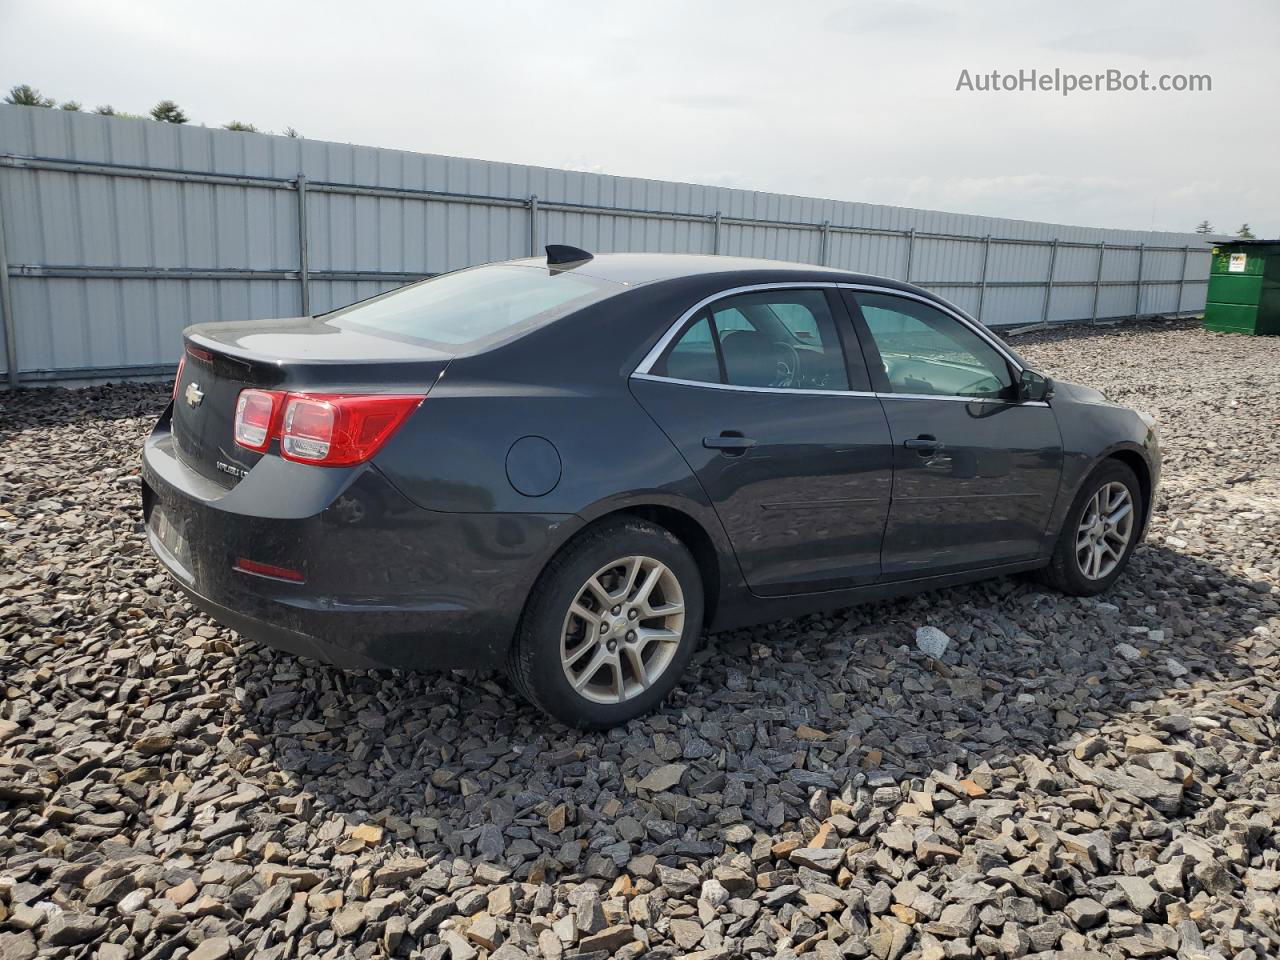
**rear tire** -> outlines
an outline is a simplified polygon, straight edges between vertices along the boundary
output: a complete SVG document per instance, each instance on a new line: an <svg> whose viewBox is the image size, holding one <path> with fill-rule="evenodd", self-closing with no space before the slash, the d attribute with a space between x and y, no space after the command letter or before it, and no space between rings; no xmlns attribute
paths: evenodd
<svg viewBox="0 0 1280 960"><path fill-rule="evenodd" d="M1066 516L1049 566L1041 572L1041 580L1060 591L1072 596L1093 596L1107 591L1125 570L1140 535L1145 508L1141 487L1132 469L1117 460L1106 460L1096 468L1081 486Z"/></svg>
<svg viewBox="0 0 1280 960"><path fill-rule="evenodd" d="M579 535L551 560L532 590L509 654L508 671L519 692L540 710L567 724L593 730L616 726L652 710L670 693L683 675L703 627L704 593L699 568L686 547L668 531L633 516L604 521Z"/></svg>

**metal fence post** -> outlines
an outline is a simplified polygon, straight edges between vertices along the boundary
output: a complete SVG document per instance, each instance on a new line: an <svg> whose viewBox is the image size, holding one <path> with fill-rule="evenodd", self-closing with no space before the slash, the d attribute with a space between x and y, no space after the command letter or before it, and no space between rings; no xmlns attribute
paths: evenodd
<svg viewBox="0 0 1280 960"><path fill-rule="evenodd" d="M1182 311L1184 289L1186 268L1188 262L1190 246L1186 244L1183 249L1183 254L1178 282L1177 297L1177 303L1175 311L1175 315L1180 315Z"/></svg>
<svg viewBox="0 0 1280 960"><path fill-rule="evenodd" d="M904 275L904 281L910 282L913 253L916 231L914 227L908 231L908 242L906 260L906 265Z"/></svg>
<svg viewBox="0 0 1280 960"><path fill-rule="evenodd" d="M987 286L989 257L991 245L991 237L988 233L984 238L984 242L979 291L979 296L976 315L976 319L981 323L986 290Z"/></svg>
<svg viewBox="0 0 1280 960"><path fill-rule="evenodd" d="M296 180L297 210L297 220L299 244L299 276L301 299L301 315L311 316L309 282L309 250L308 239L309 235L307 213L307 177L299 171Z"/></svg>
<svg viewBox="0 0 1280 960"><path fill-rule="evenodd" d="M5 241L2 204L0 206L0 326L3 330L3 335L8 387L12 391L18 388L18 358L16 342L16 319L13 313Z"/></svg>
<svg viewBox="0 0 1280 960"><path fill-rule="evenodd" d="M1053 283L1056 259L1058 248L1058 239L1054 238L1050 248L1050 254L1044 299L1042 309L1042 326L1047 327Z"/></svg>
<svg viewBox="0 0 1280 960"><path fill-rule="evenodd" d="M1103 263L1106 245L1104 240L1098 244L1098 257L1094 285L1093 299L1090 324L1096 324L1098 315L1098 304L1103 271Z"/></svg>
<svg viewBox="0 0 1280 960"><path fill-rule="evenodd" d="M818 264L825 266L827 263L828 241L830 225L830 221L824 220L819 228L820 238L819 255Z"/></svg>
<svg viewBox="0 0 1280 960"><path fill-rule="evenodd" d="M1143 270L1145 249L1145 244L1141 242L1138 246L1139 257L1138 262L1135 299L1134 316L1136 320L1141 314L1140 310L1142 298Z"/></svg>
<svg viewBox="0 0 1280 960"><path fill-rule="evenodd" d="M721 211L717 210L714 216L713 227L713 236L712 253L717 256L720 252L720 246L722 219Z"/></svg>
<svg viewBox="0 0 1280 960"><path fill-rule="evenodd" d="M531 194L528 201L529 217L529 257L536 257L538 248L537 243L538 238L537 233L538 199L536 194Z"/></svg>

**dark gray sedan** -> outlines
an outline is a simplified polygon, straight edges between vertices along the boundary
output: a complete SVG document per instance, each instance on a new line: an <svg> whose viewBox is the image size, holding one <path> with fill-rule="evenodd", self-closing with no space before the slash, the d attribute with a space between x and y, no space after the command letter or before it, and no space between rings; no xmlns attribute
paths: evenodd
<svg viewBox="0 0 1280 960"><path fill-rule="evenodd" d="M145 445L143 496L149 539L158 557L197 604L241 633L289 651L348 667L441 668L506 667L527 699L562 721L596 727L617 724L653 708L675 686L702 633L1027 570L1071 595L1097 594L1119 577L1146 528L1161 466L1154 422L1087 387L1051 382L965 313L930 293L905 283L811 266L704 256L591 254L550 246L547 258L492 264L439 276L316 318L196 325L187 330L173 401Z"/></svg>

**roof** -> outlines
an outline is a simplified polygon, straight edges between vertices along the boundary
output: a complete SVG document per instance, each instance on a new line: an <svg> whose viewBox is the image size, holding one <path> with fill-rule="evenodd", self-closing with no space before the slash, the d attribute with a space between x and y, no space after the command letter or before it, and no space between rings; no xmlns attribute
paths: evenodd
<svg viewBox="0 0 1280 960"><path fill-rule="evenodd" d="M1207 241L1216 247L1239 246L1257 246L1280 245L1280 239L1265 240L1263 239L1244 239L1232 238L1234 239L1215 241Z"/></svg>
<svg viewBox="0 0 1280 960"><path fill-rule="evenodd" d="M592 259L564 269L591 277L633 286L695 275L761 272L785 276L792 275L797 280L837 280L884 283L886 278L868 276L830 267L765 259L709 255L644 253L595 254ZM539 257L508 261L513 264L546 267L547 259Z"/></svg>

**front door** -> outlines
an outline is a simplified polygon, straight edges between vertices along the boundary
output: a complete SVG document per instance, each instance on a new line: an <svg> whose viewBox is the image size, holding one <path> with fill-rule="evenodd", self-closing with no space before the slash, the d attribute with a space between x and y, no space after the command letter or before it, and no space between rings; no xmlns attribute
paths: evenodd
<svg viewBox="0 0 1280 960"><path fill-rule="evenodd" d="M838 588L876 581L879 575L881 542L892 484L892 454L889 429L879 400L870 392L865 369L837 295L820 289L772 289L727 297L696 313L648 371L632 377L632 392L684 456L713 503L731 541L749 587L760 596L773 596Z"/></svg>
<svg viewBox="0 0 1280 960"><path fill-rule="evenodd" d="M848 294L873 385L880 391L892 438L894 465L893 495L881 555L885 580L904 579L1034 559L1041 550L1058 487L1062 463L1062 442L1053 409L1047 404L1017 402L1014 364L991 343L957 317L923 301L904 296L858 291Z"/></svg>

